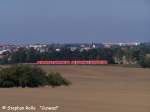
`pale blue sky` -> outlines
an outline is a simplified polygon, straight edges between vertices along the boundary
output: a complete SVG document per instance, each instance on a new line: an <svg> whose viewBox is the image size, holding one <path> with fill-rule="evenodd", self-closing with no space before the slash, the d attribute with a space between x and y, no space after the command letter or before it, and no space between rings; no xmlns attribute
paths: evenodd
<svg viewBox="0 0 150 112"><path fill-rule="evenodd" d="M0 43L4 42L13 43L39 43L37 42L47 43L56 42L54 43L84 42L92 42L90 41L99 42L126 42L141 41L143 42L150 41L150 4L149 0L0 0Z"/></svg>

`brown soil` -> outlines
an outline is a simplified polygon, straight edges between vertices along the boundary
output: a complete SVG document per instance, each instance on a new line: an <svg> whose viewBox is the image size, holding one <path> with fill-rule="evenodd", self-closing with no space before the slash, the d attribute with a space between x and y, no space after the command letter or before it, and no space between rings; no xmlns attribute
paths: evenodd
<svg viewBox="0 0 150 112"><path fill-rule="evenodd" d="M24 111L27 112L150 112L150 69L134 68L121 67L105 66L83 66L74 65L70 66L40 66L48 72L52 71L56 71L62 73L62 75L71 81L72 85L68 87L61 87L53 88L49 87L41 88L24 88L26 89L18 88L4 89L0 89L0 106L6 105L7 106L11 106L9 105L15 106L19 105L20 106L30 106L32 105L37 107L38 111ZM58 111L40 111L39 107L40 105L51 106L59 106ZM0 109L0 112L5 112L5 111ZM19 112L21 111L16 111Z"/></svg>

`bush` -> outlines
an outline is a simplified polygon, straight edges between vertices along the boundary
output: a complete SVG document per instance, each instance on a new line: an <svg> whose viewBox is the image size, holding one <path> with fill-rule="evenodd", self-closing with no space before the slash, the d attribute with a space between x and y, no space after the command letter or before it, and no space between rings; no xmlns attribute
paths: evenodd
<svg viewBox="0 0 150 112"><path fill-rule="evenodd" d="M52 87L64 85L67 86L71 83L70 82L64 78L58 73L57 72L55 73L51 72L53 73L49 73L47 77L48 84L52 86Z"/></svg>
<svg viewBox="0 0 150 112"><path fill-rule="evenodd" d="M140 66L144 68L150 68L150 58L144 57L142 57L139 62Z"/></svg>
<svg viewBox="0 0 150 112"><path fill-rule="evenodd" d="M23 65L15 65L17 66L13 66L6 68L4 68L0 70L0 87L8 88L11 87L23 87L21 88L29 87L33 88L34 87L40 87L48 85L55 86L68 85L67 81L58 73L54 74L51 73L51 75L47 75L41 68L35 66Z"/></svg>
<svg viewBox="0 0 150 112"><path fill-rule="evenodd" d="M14 87L15 86L13 82L9 81L4 81L1 86L1 87L6 88Z"/></svg>

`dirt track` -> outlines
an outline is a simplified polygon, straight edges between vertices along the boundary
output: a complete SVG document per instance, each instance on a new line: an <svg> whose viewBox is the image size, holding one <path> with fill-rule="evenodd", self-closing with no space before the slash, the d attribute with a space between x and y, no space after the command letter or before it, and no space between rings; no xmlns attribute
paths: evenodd
<svg viewBox="0 0 150 112"><path fill-rule="evenodd" d="M69 87L63 87L53 88L45 87L47 88L29 89L30 88L23 89L19 88L19 89L14 88L10 89L0 89L0 106L4 105L8 106L9 105L18 105L23 106L27 105L30 106L32 105L37 107L41 105L50 106L59 106L58 111L42 111L38 110L35 112L150 112L150 69L130 68L123 67L101 66L42 66L42 68L49 72L50 71L57 71L62 73L67 79L71 80L73 84ZM0 110L0 112L5 112L4 110ZM31 110L27 112L32 112Z"/></svg>

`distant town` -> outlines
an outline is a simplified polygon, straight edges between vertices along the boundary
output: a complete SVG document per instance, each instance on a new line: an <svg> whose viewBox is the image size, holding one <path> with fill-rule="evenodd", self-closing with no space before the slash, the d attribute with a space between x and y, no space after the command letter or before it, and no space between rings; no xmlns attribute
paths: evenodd
<svg viewBox="0 0 150 112"><path fill-rule="evenodd" d="M25 48L27 49L32 48L38 51L43 52L47 52L48 48L51 47L56 48L54 49L58 52L62 50L61 49L65 47L65 48L69 48L72 51L76 51L74 50L78 49L82 52L83 50L87 50L87 51L94 48L109 48L117 46L119 47L126 46L132 47L133 46L137 46L143 43L138 42L126 43L95 43L91 42L93 43L80 43L64 44L39 44L41 43L33 44L22 45L12 44L0 44L0 57L2 57L8 53L15 52L20 48ZM145 44L147 44L146 42Z"/></svg>

